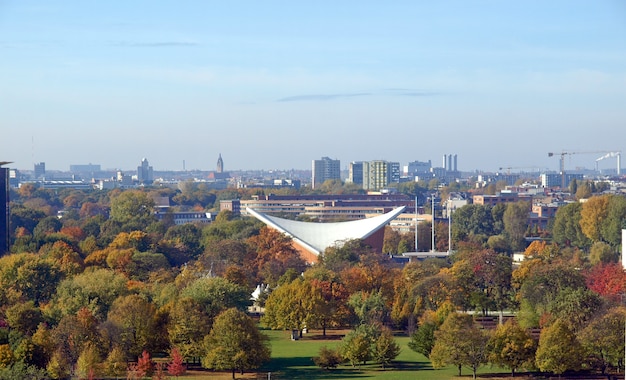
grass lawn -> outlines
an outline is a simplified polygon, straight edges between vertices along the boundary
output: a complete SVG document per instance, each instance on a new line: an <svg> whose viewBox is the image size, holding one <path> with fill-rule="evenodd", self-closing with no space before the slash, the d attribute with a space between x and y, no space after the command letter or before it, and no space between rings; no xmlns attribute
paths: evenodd
<svg viewBox="0 0 626 380"><path fill-rule="evenodd" d="M343 365L333 370L322 370L312 362L311 357L316 356L320 347L325 346L335 348L340 342L340 337L345 331L339 332L329 331L326 340L321 336L321 332L317 331L305 335L303 339L298 341L291 341L289 332L283 331L263 331L269 336L272 349L272 361L259 370L258 378L267 378L267 373L271 371L271 379L429 379L451 379L457 375L457 369L452 367L434 370L426 357L416 353L408 348L409 337L398 337L397 341L401 347L401 352L391 368L383 369L378 365L369 363L359 369L347 365ZM502 369L483 367L478 373L500 374L503 378L507 376L507 371ZM463 368L463 375L472 376L469 369Z"/></svg>

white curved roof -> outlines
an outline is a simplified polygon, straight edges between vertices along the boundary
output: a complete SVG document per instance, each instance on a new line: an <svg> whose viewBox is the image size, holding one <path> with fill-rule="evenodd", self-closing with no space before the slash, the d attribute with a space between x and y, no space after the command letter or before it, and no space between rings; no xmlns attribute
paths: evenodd
<svg viewBox="0 0 626 380"><path fill-rule="evenodd" d="M384 226L404 211L405 207L403 206L381 215L369 218L352 221L329 223L318 223L297 221L270 216L262 213L257 212L250 208L246 208L247 212L271 227L284 233L313 254L318 255L328 247L335 245L347 240L356 239L365 239Z"/></svg>

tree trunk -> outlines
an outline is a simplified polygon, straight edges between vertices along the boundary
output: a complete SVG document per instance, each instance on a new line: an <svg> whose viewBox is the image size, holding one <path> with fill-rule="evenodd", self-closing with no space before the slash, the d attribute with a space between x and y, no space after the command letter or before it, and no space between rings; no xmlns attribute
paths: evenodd
<svg viewBox="0 0 626 380"><path fill-rule="evenodd" d="M461 376L462 374L462 365L459 364L458 367L458 376Z"/></svg>
<svg viewBox="0 0 626 380"><path fill-rule="evenodd" d="M235 370L236 370L233 366L232 371L232 379L234 380L235 378Z"/></svg>
<svg viewBox="0 0 626 380"><path fill-rule="evenodd" d="M322 321L323 337L326 337L326 320L324 319L323 323Z"/></svg>

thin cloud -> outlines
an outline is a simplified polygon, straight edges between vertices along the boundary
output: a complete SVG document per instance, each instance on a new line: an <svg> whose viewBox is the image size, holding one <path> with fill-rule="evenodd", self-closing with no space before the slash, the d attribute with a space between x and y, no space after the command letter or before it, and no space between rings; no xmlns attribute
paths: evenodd
<svg viewBox="0 0 626 380"><path fill-rule="evenodd" d="M350 93L346 94L321 94L303 95L299 95L282 98L277 100L279 102L309 101L325 101L338 99L343 98L358 97L363 96L367 96L372 95L369 93Z"/></svg>
<svg viewBox="0 0 626 380"><path fill-rule="evenodd" d="M391 88L384 91L395 96L419 97L423 97L440 95L440 92L425 90L420 90L400 88Z"/></svg>

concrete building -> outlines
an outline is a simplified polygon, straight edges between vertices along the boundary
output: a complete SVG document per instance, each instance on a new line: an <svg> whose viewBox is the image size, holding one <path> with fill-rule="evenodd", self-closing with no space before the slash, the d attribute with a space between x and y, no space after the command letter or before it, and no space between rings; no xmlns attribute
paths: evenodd
<svg viewBox="0 0 626 380"><path fill-rule="evenodd" d="M347 183L348 182L363 186L362 185L363 183L363 162L361 161L354 161L349 164L349 170Z"/></svg>
<svg viewBox="0 0 626 380"><path fill-rule="evenodd" d="M541 174L541 186L545 188L551 188L560 187L563 180L563 176L559 173L547 173ZM567 188L573 179L580 181L584 179L584 174L569 173L565 173L564 183Z"/></svg>
<svg viewBox="0 0 626 380"><path fill-rule="evenodd" d="M423 177L431 175L432 162L430 160L427 162L423 162L417 161L409 162L408 165L404 166L403 175L410 177Z"/></svg>
<svg viewBox="0 0 626 380"><path fill-rule="evenodd" d="M312 187L313 189L317 188L327 180L334 179L340 180L340 160L335 160L328 157L323 157L319 160L312 160Z"/></svg>
<svg viewBox="0 0 626 380"><path fill-rule="evenodd" d="M217 162L216 171L218 173L223 173L224 171L224 163L220 152Z"/></svg>
<svg viewBox="0 0 626 380"><path fill-rule="evenodd" d="M399 183L400 179L400 164L397 162L390 162L382 160L377 160L375 161L363 162L363 189L377 191L386 188L392 183Z"/></svg>
<svg viewBox="0 0 626 380"><path fill-rule="evenodd" d="M147 158L143 158L139 167L138 165L137 172L137 178L138 182L145 184L149 184L153 182L154 178L153 173L153 167L149 165Z"/></svg>
<svg viewBox="0 0 626 380"><path fill-rule="evenodd" d="M250 209L246 210L249 214L262 221L269 227L277 230L292 238L295 247L307 262L317 262L319 255L331 246L339 246L348 240L357 239L362 239L370 246L378 252L382 252L384 232L384 226L404 211L404 207L400 207L388 213L370 218L338 223L318 223L295 221L266 215Z"/></svg>
<svg viewBox="0 0 626 380"><path fill-rule="evenodd" d="M34 166L34 178L37 179L42 179L45 177L46 173L45 166L45 162L41 162L39 163L35 163Z"/></svg>

